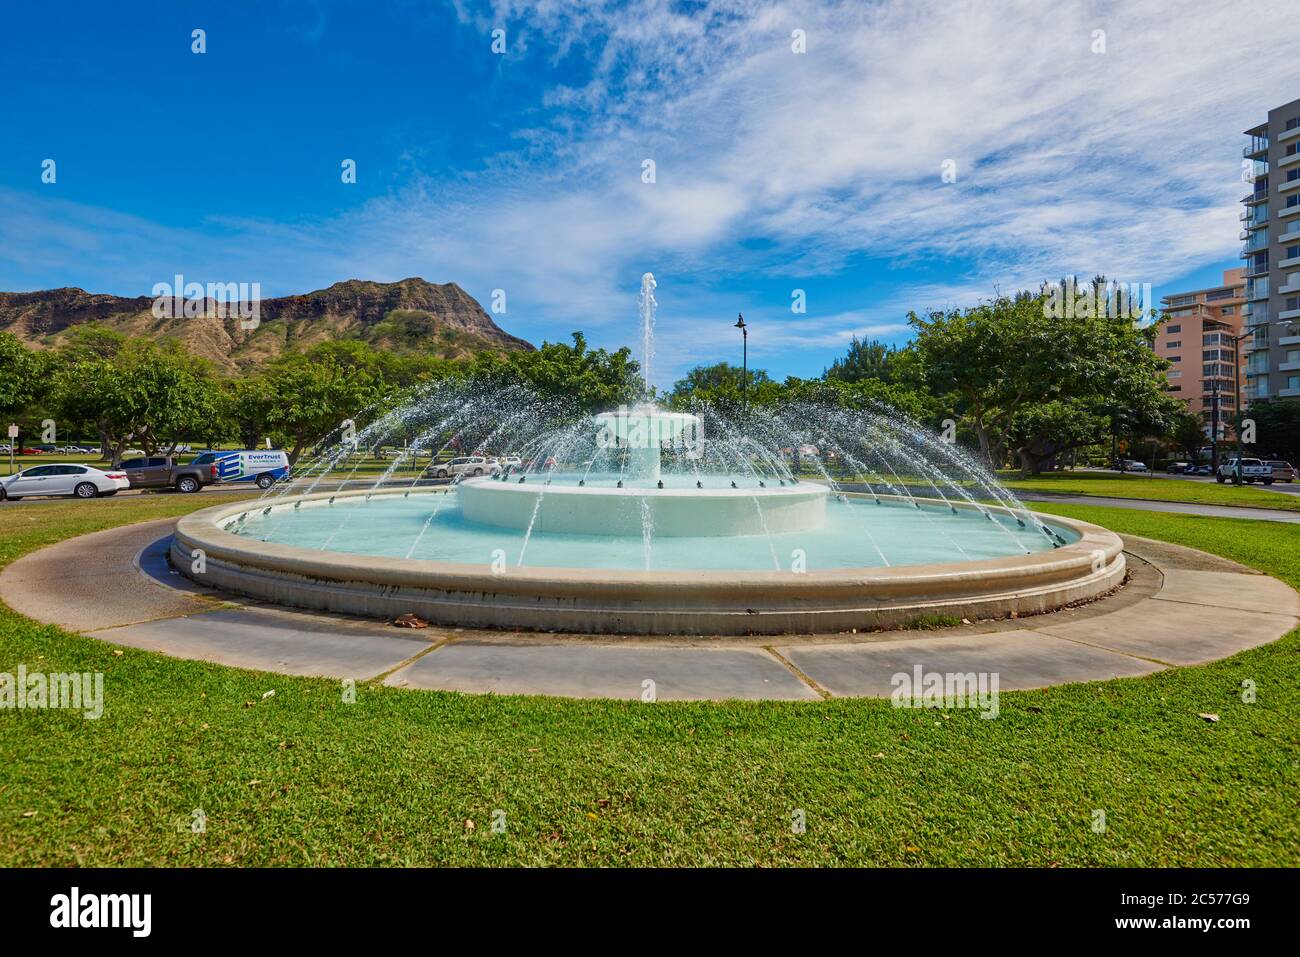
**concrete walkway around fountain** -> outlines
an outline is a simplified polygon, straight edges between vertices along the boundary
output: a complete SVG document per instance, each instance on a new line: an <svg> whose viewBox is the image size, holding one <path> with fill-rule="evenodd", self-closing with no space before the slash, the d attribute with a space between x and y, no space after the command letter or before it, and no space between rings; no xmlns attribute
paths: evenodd
<svg viewBox="0 0 1300 957"><path fill-rule="evenodd" d="M1125 538L1132 578L1117 595L1083 606L1019 620L981 621L950 630L751 638L621 638L437 628L403 630L382 622L271 607L205 591L167 566L167 546L174 519L107 530L60 543L17 560L0 574L0 599L22 614L116 644L233 666L289 674L349 678L408 688L639 699L653 693L658 700L739 699L815 700L843 696L888 696L899 672L998 673L1000 691L1144 675L1170 667L1205 663L1276 639L1300 623L1300 595L1279 581L1206 553L1140 538Z"/></svg>

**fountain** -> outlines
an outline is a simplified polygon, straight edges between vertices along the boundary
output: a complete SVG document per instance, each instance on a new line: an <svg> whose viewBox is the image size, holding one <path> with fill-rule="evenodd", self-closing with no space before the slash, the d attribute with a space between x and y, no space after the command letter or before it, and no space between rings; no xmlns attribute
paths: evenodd
<svg viewBox="0 0 1300 957"><path fill-rule="evenodd" d="M172 547L173 562L184 572L201 548L205 583L284 604L386 617L412 612L433 621L463 625L621 633L728 634L830 631L890 626L936 611L975 618L1046 611L1106 592L1122 582L1125 564L1119 538L1095 525L1032 514L965 452L891 409L848 409L822 401L795 402L778 408L666 410L649 398L592 416L514 385L482 387L449 381L434 384L345 440L329 442L259 503L218 506L181 519ZM419 458L458 450L480 450L519 464L436 487L420 476ZM642 370L648 383L653 356L656 282L648 272L641 284ZM391 444L399 437L407 443L380 479L354 479L363 450Z"/></svg>

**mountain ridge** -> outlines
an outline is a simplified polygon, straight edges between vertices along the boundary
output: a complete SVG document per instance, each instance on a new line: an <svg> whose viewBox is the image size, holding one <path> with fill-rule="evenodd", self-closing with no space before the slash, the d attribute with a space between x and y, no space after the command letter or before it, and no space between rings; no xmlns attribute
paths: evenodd
<svg viewBox="0 0 1300 957"><path fill-rule="evenodd" d="M55 348L70 329L93 322L127 335L159 339L174 338L230 375L265 363L285 352L333 339L359 339L386 350L404 354L420 353L458 359L482 351L534 351L534 345L503 330L473 297L455 282L435 284L416 276L389 283L350 278L307 293L257 300L257 327L247 329L238 308L208 309L216 300L171 300L149 296L123 297L68 287L30 292L0 292L0 332L7 331L34 348ZM154 302L161 302L160 315L155 315Z"/></svg>

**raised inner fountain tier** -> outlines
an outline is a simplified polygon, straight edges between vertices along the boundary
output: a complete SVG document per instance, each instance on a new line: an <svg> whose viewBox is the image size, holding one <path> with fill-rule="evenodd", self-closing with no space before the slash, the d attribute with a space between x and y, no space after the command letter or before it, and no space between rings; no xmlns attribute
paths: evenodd
<svg viewBox="0 0 1300 957"><path fill-rule="evenodd" d="M471 479L461 483L456 497L464 519L477 524L535 532L607 536L720 537L782 533L817 528L825 521L825 504L829 489L816 483L787 481L778 475L729 474L698 472L686 465L664 479L660 461L665 450L681 456L688 463L701 446L701 422L695 414L664 411L648 403L594 416L595 440L606 460L620 460L623 468L616 472L558 472L552 469Z"/></svg>
<svg viewBox="0 0 1300 957"><path fill-rule="evenodd" d="M647 403L597 415L592 418L598 428L597 445L602 449L626 452L627 460L624 477L625 484L636 483L653 486L661 478L661 450L679 446L686 450L698 448L701 440L699 416L688 413L667 412Z"/></svg>
<svg viewBox="0 0 1300 957"><path fill-rule="evenodd" d="M648 527L656 537L721 537L774 534L817 528L824 524L828 487L813 483L760 487L753 477L736 477L736 489L728 476L710 475L705 479L711 487L647 487L643 485L616 487L617 476L590 477L583 486L577 486L578 478L568 474L545 484L545 479L531 475L525 483L483 477L462 482L457 492L461 514L469 521L485 525L553 533L576 533L606 536L641 536Z"/></svg>

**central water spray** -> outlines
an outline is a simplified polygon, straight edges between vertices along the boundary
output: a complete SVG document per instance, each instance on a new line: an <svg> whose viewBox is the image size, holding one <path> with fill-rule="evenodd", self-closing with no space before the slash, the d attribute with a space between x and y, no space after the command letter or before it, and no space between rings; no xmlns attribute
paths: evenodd
<svg viewBox="0 0 1300 957"><path fill-rule="evenodd" d="M642 372L646 387L646 400L651 400L654 395L653 372L654 350L654 328L657 302L654 294L657 284L652 273L647 272L642 275L639 299L639 307L642 329L642 351L643 355Z"/></svg>

